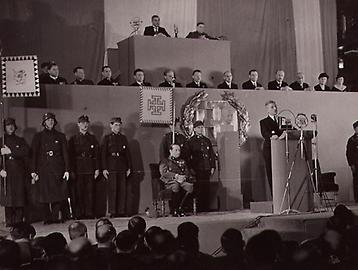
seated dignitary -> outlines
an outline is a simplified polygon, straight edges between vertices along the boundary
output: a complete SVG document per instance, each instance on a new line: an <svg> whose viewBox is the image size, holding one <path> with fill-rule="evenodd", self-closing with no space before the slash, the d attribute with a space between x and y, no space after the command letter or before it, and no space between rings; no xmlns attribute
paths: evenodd
<svg viewBox="0 0 358 270"><path fill-rule="evenodd" d="M70 84L87 85L94 85L93 81L86 79L85 78L85 72L83 67L77 66L79 67L75 67L73 71L75 78L75 80Z"/></svg>
<svg viewBox="0 0 358 270"><path fill-rule="evenodd" d="M223 82L220 84L219 84L217 88L220 89L238 89L238 85L232 82L233 77L231 72L229 71L225 71L223 74Z"/></svg>
<svg viewBox="0 0 358 270"><path fill-rule="evenodd" d="M319 84L317 84L314 88L315 91L328 91L332 90L326 85L329 78L328 74L326 73L321 73L318 78L319 82Z"/></svg>
<svg viewBox="0 0 358 270"><path fill-rule="evenodd" d="M182 87L181 83L177 82L176 79L175 74L173 70L167 69L169 70L165 70L163 74L164 76L164 82L160 83L159 86L160 87L171 87L173 88L178 87Z"/></svg>
<svg viewBox="0 0 358 270"><path fill-rule="evenodd" d="M187 84L186 87L189 88L207 88L207 84L201 81L202 77L201 72L202 71L197 69L193 71L192 76L193 81L192 82Z"/></svg>
<svg viewBox="0 0 358 270"><path fill-rule="evenodd" d="M186 38L197 39L218 39L213 37L212 37L205 33L205 24L202 22L198 22L197 24L196 31L190 32L186 37Z"/></svg>
<svg viewBox="0 0 358 270"><path fill-rule="evenodd" d="M277 70L274 81L270 81L268 84L268 90L288 90L292 89L288 86L287 82L284 81L284 78L285 74L283 70Z"/></svg>
<svg viewBox="0 0 358 270"><path fill-rule="evenodd" d="M67 80L64 78L59 76L59 68L57 64L53 62L48 65L48 73L46 74L42 77L42 81L40 81L40 83L47 84L61 84L59 85L67 84Z"/></svg>
<svg viewBox="0 0 358 270"><path fill-rule="evenodd" d="M346 85L344 85L344 79L343 75L338 74L336 78L336 81L332 88L332 91L341 92L347 92L349 91Z"/></svg>
<svg viewBox="0 0 358 270"><path fill-rule="evenodd" d="M298 72L297 75L297 80L289 85L294 90L309 90L309 86L308 84L304 82L304 73L302 72Z"/></svg>
<svg viewBox="0 0 358 270"><path fill-rule="evenodd" d="M161 27L160 26L160 17L157 15L153 15L151 19L152 23L152 26L149 26L145 27L144 34L144 36L163 36L170 37L165 28Z"/></svg>
<svg viewBox="0 0 358 270"><path fill-rule="evenodd" d="M145 82L145 75L143 70L141 69L136 69L133 74L133 75L135 82L130 85L131 86L150 86L152 85L148 82Z"/></svg>
<svg viewBox="0 0 358 270"><path fill-rule="evenodd" d="M119 85L118 81L112 78L112 72L110 67L108 66L103 66L102 69L102 75L103 79L97 83L99 84L97 85L108 85L117 86Z"/></svg>
<svg viewBox="0 0 358 270"><path fill-rule="evenodd" d="M254 69L253 69L249 71L249 80L242 83L242 89L263 90L264 89L262 85L258 82L258 71Z"/></svg>
<svg viewBox="0 0 358 270"><path fill-rule="evenodd" d="M161 181L165 182L165 188L173 190L172 199L172 204L173 212L172 212L174 216L181 216L185 215L182 208L186 198L189 194L193 192L193 184L189 182L191 181L189 170L185 161L180 158L180 146L176 144L172 144L169 149L170 154L168 158L163 159L160 163L159 168L161 176ZM182 188L185 192L185 194L182 198L180 191Z"/></svg>

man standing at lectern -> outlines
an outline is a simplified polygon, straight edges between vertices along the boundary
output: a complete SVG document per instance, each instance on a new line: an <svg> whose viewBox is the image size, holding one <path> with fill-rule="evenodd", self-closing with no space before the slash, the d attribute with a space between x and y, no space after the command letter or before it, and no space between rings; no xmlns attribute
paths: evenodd
<svg viewBox="0 0 358 270"><path fill-rule="evenodd" d="M144 34L144 36L163 36L170 37L165 28L161 27L160 26L160 17L157 15L153 15L151 19L152 23L152 26L149 26L145 27Z"/></svg>
<svg viewBox="0 0 358 270"><path fill-rule="evenodd" d="M271 152L271 140L276 140L285 138L286 132L282 130L280 130L278 122L277 111L277 106L275 101L271 100L264 103L267 110L268 116L260 121L260 127L261 133L264 139L263 148L263 155L264 157L267 176L272 194L272 175Z"/></svg>

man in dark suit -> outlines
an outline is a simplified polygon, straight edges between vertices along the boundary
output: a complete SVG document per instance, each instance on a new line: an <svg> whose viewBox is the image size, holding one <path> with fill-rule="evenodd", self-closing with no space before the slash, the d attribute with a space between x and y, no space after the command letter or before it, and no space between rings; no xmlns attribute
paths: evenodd
<svg viewBox="0 0 358 270"><path fill-rule="evenodd" d="M149 26L145 27L144 36L163 36L170 37L170 36L165 29L166 28L160 27L160 19L158 15L153 15L151 19L152 23L152 26Z"/></svg>
<svg viewBox="0 0 358 270"><path fill-rule="evenodd" d="M203 82L201 82L201 78L202 78L201 74L201 70L197 70L199 69L193 71L192 76L193 81L192 82L187 84L186 87L189 88L207 88L207 84Z"/></svg>
<svg viewBox="0 0 358 270"><path fill-rule="evenodd" d="M264 137L263 150L263 154L265 162L267 177L270 187L272 194L272 175L271 152L271 140L275 140L285 138L286 132L279 129L277 113L277 107L275 101L269 100L265 104L267 110L268 116L260 121L260 128L263 139Z"/></svg>
<svg viewBox="0 0 358 270"><path fill-rule="evenodd" d="M233 77L231 72L229 71L225 71L223 74L223 82L220 84L219 84L217 88L220 89L238 89L238 85L232 82Z"/></svg>
<svg viewBox="0 0 358 270"><path fill-rule="evenodd" d="M99 148L99 144L95 136L88 132L89 126L89 118L87 115L83 115L78 118L78 124L79 132L70 138L69 143L69 151L71 172L74 182L73 193L74 211L76 219L89 218L93 218L94 203L93 199L94 195L94 182L99 175L99 170L100 166L99 162L100 158Z"/></svg>
<svg viewBox="0 0 358 270"><path fill-rule="evenodd" d="M204 125L202 121L196 121L193 126L194 128L194 135L189 139L185 145L185 152L187 156L188 165L192 173L196 178L195 189L197 192L198 203L199 207L199 211L208 211L210 208L210 196L209 198L210 190L210 176L214 174L216 167L216 156L211 143L210 139L204 136Z"/></svg>
<svg viewBox="0 0 358 270"><path fill-rule="evenodd" d="M302 72L298 72L297 75L297 80L289 85L294 90L305 90L309 89L309 85L308 84L304 82L304 73Z"/></svg>
<svg viewBox="0 0 358 270"><path fill-rule="evenodd" d="M358 121L356 121L353 125L354 133L348 140L346 148L346 156L347 160L352 172L353 178L353 185L354 199L357 204L358 200Z"/></svg>
<svg viewBox="0 0 358 270"><path fill-rule="evenodd" d="M59 212L61 211L63 220L66 209L60 209L64 206L64 201L67 202L68 194L67 182L69 179L69 159L67 145L66 135L54 129L57 122L54 114L49 112L43 115L43 119L42 123L44 130L35 134L32 141L32 170L31 177L36 184L38 201L43 204L45 212L44 221L45 224L56 223L60 222Z"/></svg>
<svg viewBox="0 0 358 270"><path fill-rule="evenodd" d="M318 78L319 80L319 84L314 87L314 90L317 91L328 91L332 90L326 85L329 78L328 74L326 73L321 73Z"/></svg>
<svg viewBox="0 0 358 270"><path fill-rule="evenodd" d="M70 84L83 85L94 85L93 81L86 79L85 78L85 72L83 67L77 66L79 67L75 67L73 71L75 78L75 80Z"/></svg>
<svg viewBox="0 0 358 270"><path fill-rule="evenodd" d="M67 84L67 80L64 78L59 76L59 68L57 64L53 62L48 65L48 73L46 74L42 77L42 81L40 81L40 83L45 84L58 84L60 85Z"/></svg>
<svg viewBox="0 0 358 270"><path fill-rule="evenodd" d="M258 71L254 69L253 69L249 71L249 80L243 83L242 85L242 89L262 90L264 89L262 85L258 82Z"/></svg>
<svg viewBox="0 0 358 270"><path fill-rule="evenodd" d="M126 136L121 133L121 129L122 121L120 117L113 117L110 121L111 133L107 134L104 138L101 146L103 175L107 181L108 189L108 211L112 217L119 216L126 216L126 178L130 175L132 166L128 144Z"/></svg>
<svg viewBox="0 0 358 270"><path fill-rule="evenodd" d="M288 85L288 83L284 81L283 82L285 74L283 70L277 70L276 74L276 78L274 81L270 81L268 84L268 90L287 90L291 89Z"/></svg>
<svg viewBox="0 0 358 270"><path fill-rule="evenodd" d="M103 79L99 82L98 81L98 85L106 85L115 86L119 86L119 82L112 78L112 72L110 67L108 66L103 66L102 69L102 75Z"/></svg>
<svg viewBox="0 0 358 270"><path fill-rule="evenodd" d="M159 86L160 87L164 87L177 88L182 87L181 83L177 82L176 80L174 71L167 69L169 70L165 70L163 74L164 74L164 82L160 83Z"/></svg>
<svg viewBox="0 0 358 270"><path fill-rule="evenodd" d="M145 82L145 75L143 70L141 69L136 69L133 74L133 75L135 82L130 85L131 86L140 86L138 87L145 86L150 86L152 85L148 82Z"/></svg>
<svg viewBox="0 0 358 270"><path fill-rule="evenodd" d="M205 24L202 22L198 22L196 31L190 32L186 37L186 38L197 39L206 39L217 40L217 38L212 37L205 33Z"/></svg>

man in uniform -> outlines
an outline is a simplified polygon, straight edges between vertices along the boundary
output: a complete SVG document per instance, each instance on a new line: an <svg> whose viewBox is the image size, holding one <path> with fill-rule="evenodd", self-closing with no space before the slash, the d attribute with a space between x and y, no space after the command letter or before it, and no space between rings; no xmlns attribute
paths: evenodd
<svg viewBox="0 0 358 270"><path fill-rule="evenodd" d="M25 163L29 153L29 147L25 140L15 134L17 127L14 118L8 118L4 120L4 127L5 131L4 144L1 148L1 152L2 158L0 175L2 178L2 185L0 189L0 199L1 205L5 206L5 216L6 226L11 226L19 222L23 221L24 216L25 196L25 182L27 178L26 175ZM6 180L6 186L4 183Z"/></svg>
<svg viewBox="0 0 358 270"><path fill-rule="evenodd" d="M183 148L186 141L186 137L182 133L180 127L180 119L175 117L174 143L173 140L173 132L169 132L165 134L163 138L161 143L160 154L160 158L161 160L168 157L170 153L170 150L169 152L170 147L173 143L179 145L181 150L181 158L186 159L186 155ZM171 125L168 127L171 128Z"/></svg>
<svg viewBox="0 0 358 270"><path fill-rule="evenodd" d="M170 153L168 157L164 159L160 162L159 168L161 176L161 181L165 182L165 187L172 190L172 205L173 210L172 212L174 216L184 216L185 214L182 208L184 203L187 196L193 192L193 185L190 181L190 173L185 160L180 158L181 147L177 144L172 144L169 149ZM186 192L183 198L180 192L182 188Z"/></svg>
<svg viewBox="0 0 358 270"><path fill-rule="evenodd" d="M275 101L271 100L265 103L265 108L266 106L268 116L260 121L260 128L262 136L265 140L263 146L263 154L265 162L266 171L267 177L272 195L272 179L271 144L271 140L283 139L287 133L279 129L277 114L277 106Z"/></svg>
<svg viewBox="0 0 358 270"><path fill-rule="evenodd" d="M354 198L355 202L358 202L358 121L357 121L353 124L354 132L355 132L348 140L346 150L346 154L347 160L352 172L353 176L353 184Z"/></svg>
<svg viewBox="0 0 358 270"><path fill-rule="evenodd" d="M74 185L72 190L74 191L74 212L76 217L80 219L85 218L93 218L93 211L94 181L99 175L99 144L95 136L88 132L89 126L89 118L87 115L83 115L78 118L78 123L79 133L71 137L69 141L71 172L74 177Z"/></svg>
<svg viewBox="0 0 358 270"><path fill-rule="evenodd" d="M131 172L131 162L127 139L125 135L121 134L120 129L121 129L122 121L120 117L113 117L110 122L111 133L106 135L103 140L101 145L102 161L103 175L107 181L108 203L108 211L111 217L122 216L126 216L126 179Z"/></svg>
<svg viewBox="0 0 358 270"><path fill-rule="evenodd" d="M57 223L62 221L59 216L60 210L62 215L61 217L63 220L65 214L67 214L65 209L60 208L65 205L68 197L67 182L69 179L69 161L67 143L65 135L54 128L57 123L54 113L44 113L42 124L44 127L43 131L36 133L32 142L32 152L33 156L32 163L32 171L31 175L34 183L36 182L37 191L38 191L37 197L39 202L43 204L45 209L44 218L44 223L46 224Z"/></svg>
<svg viewBox="0 0 358 270"><path fill-rule="evenodd" d="M196 121L194 124L194 135L189 139L185 145L186 150L185 150L188 160L188 164L190 169L192 173L196 178L196 185L195 190L197 194L198 202L198 207L199 211L208 211L210 208L209 204L210 202L209 193L210 195L210 176L213 175L216 167L216 163L215 162L216 156L213 150L212 144L209 138L208 138L203 135L204 129L204 125L202 121Z"/></svg>

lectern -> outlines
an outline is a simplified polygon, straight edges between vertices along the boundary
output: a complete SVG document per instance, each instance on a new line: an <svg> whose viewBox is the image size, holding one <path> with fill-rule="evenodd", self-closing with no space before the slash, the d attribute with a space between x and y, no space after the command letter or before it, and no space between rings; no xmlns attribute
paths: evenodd
<svg viewBox="0 0 358 270"><path fill-rule="evenodd" d="M303 140L300 144L301 131L297 130L287 131L288 135L287 140L271 140L272 173L273 189L273 213L278 214L289 207L287 196L289 195L291 208L303 212L313 211L313 184L310 175L310 169L313 173L312 162L312 147L311 140L313 136L313 131L303 131ZM288 194L284 197L288 177L291 170L291 176L289 182Z"/></svg>
<svg viewBox="0 0 358 270"><path fill-rule="evenodd" d="M133 81L133 71L138 68L144 69L147 81L151 82L153 86L158 86L159 83L163 81L163 71L167 69L173 69L176 73L176 78L184 87L186 83L193 81L191 78L193 69L198 69L202 70L202 80L207 83L210 87L216 87L222 80L222 73L227 70L231 69L230 51L231 41L226 41L176 38L141 36L133 36L117 43L119 49L110 49L108 52L108 61L114 72L119 68L121 73L120 78L121 85L130 85Z"/></svg>

